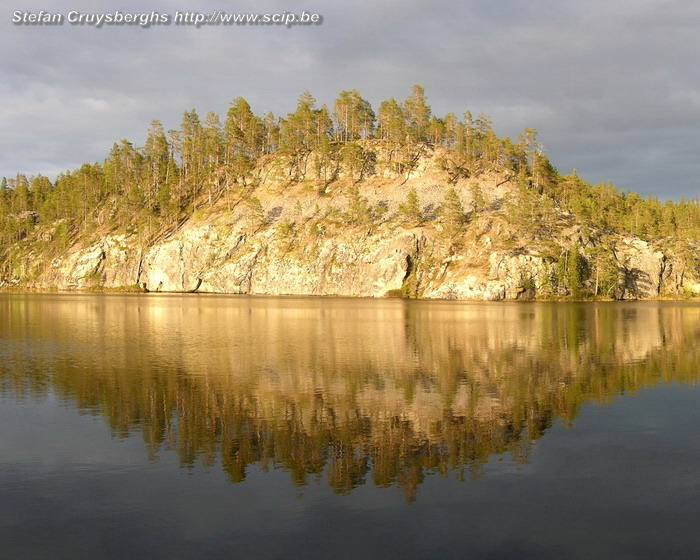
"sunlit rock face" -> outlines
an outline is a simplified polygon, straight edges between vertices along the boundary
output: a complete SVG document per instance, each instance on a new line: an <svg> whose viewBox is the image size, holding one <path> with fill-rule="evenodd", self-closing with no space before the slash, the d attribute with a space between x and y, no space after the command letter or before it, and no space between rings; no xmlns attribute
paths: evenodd
<svg viewBox="0 0 700 560"><path fill-rule="evenodd" d="M210 204L204 203L186 219L167 229L153 229L149 235L103 231L98 227L59 255L45 256L39 247L33 247L22 258L24 264L0 279L1 284L40 288L73 289L138 287L149 291L358 296L394 296L468 300L509 300L572 296L563 284L566 268L557 264L577 246L583 259L581 285L583 292L618 299L640 299L700 292L697 268L688 256L640 239L591 230L578 222L575 217L552 206L543 225L520 215L514 202L517 190L512 177L489 171L472 178L453 178L445 171L442 152L422 147L410 171L397 173L378 149L376 167L359 183L352 182L341 168L337 180L325 186L317 184L310 169L296 170L293 182L282 158L262 161L253 187L232 186L226 196ZM452 188L457 193L463 213L459 224L451 223L445 200ZM611 256L606 274L615 278L602 288L596 249L604 245ZM414 189L420 204L419 216L407 216L405 209L407 193Z"/></svg>

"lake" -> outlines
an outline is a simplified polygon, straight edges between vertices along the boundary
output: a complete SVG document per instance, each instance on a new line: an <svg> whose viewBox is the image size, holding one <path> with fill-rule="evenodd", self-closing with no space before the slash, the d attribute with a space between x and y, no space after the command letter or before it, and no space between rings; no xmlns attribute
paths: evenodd
<svg viewBox="0 0 700 560"><path fill-rule="evenodd" d="M700 558L700 391L700 304L685 302L565 303L480 303L358 299L139 294L0 294L0 558L335 558L429 559L486 558Z"/></svg>

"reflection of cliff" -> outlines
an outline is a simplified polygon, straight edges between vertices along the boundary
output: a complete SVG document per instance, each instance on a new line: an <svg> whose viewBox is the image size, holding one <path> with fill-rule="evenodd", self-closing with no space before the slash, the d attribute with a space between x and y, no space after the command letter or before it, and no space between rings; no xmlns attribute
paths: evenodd
<svg viewBox="0 0 700 560"><path fill-rule="evenodd" d="M474 477L491 455L509 452L517 460L526 460L530 446L557 417L572 421L581 403L591 399L605 400L622 391L629 392L662 381L694 382L699 372L700 307L687 304L456 304L394 300L292 299L180 296L4 295L0 297L0 377L5 392L40 394L49 391L106 417L117 434L126 435L139 428L153 455L163 445L177 448L184 465L220 462L233 481L243 480L247 466L254 463L287 468L296 482L303 483L309 475L325 473L331 486L344 492L370 479L378 485L401 485L411 499L425 474L470 471Z"/></svg>

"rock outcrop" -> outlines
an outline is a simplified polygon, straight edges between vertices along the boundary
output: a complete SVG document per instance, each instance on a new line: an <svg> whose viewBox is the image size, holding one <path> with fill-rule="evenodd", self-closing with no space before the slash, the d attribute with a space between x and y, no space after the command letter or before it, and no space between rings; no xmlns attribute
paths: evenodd
<svg viewBox="0 0 700 560"><path fill-rule="evenodd" d="M198 211L166 233L148 235L134 233L94 232L92 239L79 238L62 255L50 257L32 246L21 255L23 265L0 279L0 284L62 290L133 287L150 291L357 296L381 297L386 295L445 299L508 300L567 295L562 283L561 259L575 246L581 247L581 256L587 268L581 279L590 294L599 283L595 247L605 245L610 256L607 272L613 279L605 294L620 299L637 299L700 292L697 270L672 251L640 239L596 232L581 233L582 228L571 214L552 208L550 233L544 234L526 224L514 224L507 208L513 208L516 190L511 177L483 171L477 178L453 178L442 169L439 155L422 149L410 170L398 173L386 168L377 170L373 178L357 183L340 174L334 182L326 185L302 175L293 181L279 179L279 160L265 164L277 170L262 169L255 187L239 187L212 204L202 202ZM455 188L464 211L462 223L450 223L443 209L448 191ZM414 189L420 202L420 217L410 216L402 209L410 189Z"/></svg>

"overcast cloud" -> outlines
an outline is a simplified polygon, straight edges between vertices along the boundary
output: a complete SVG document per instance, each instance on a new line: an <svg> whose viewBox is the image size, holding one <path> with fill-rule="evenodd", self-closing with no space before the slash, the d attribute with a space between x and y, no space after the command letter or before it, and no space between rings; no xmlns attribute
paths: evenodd
<svg viewBox="0 0 700 560"><path fill-rule="evenodd" d="M387 98L405 99L416 82L424 86L434 114L473 112L490 114L498 134L514 137L525 127L534 127L555 166L565 174L573 169L590 182L610 181L621 188L664 198L699 197L700 83L697 60L700 52L700 4L695 0L469 0L458 3L422 0L330 2L326 0L148 1L19 1L7 2L0 16L0 176L55 174L87 162L102 161L113 143L124 137L142 146L150 120L159 118L167 128L178 128L182 112L196 107L201 116L212 109L223 117L232 98L243 95L259 115L269 110L281 116L293 110L300 92L308 89L320 103L332 104L339 90L357 89L376 106ZM75 26L68 23L55 27L12 24L13 11L84 12L157 12L174 15L177 10L207 12L219 9L231 12L315 12L323 15L323 24L304 27L186 26Z"/></svg>

